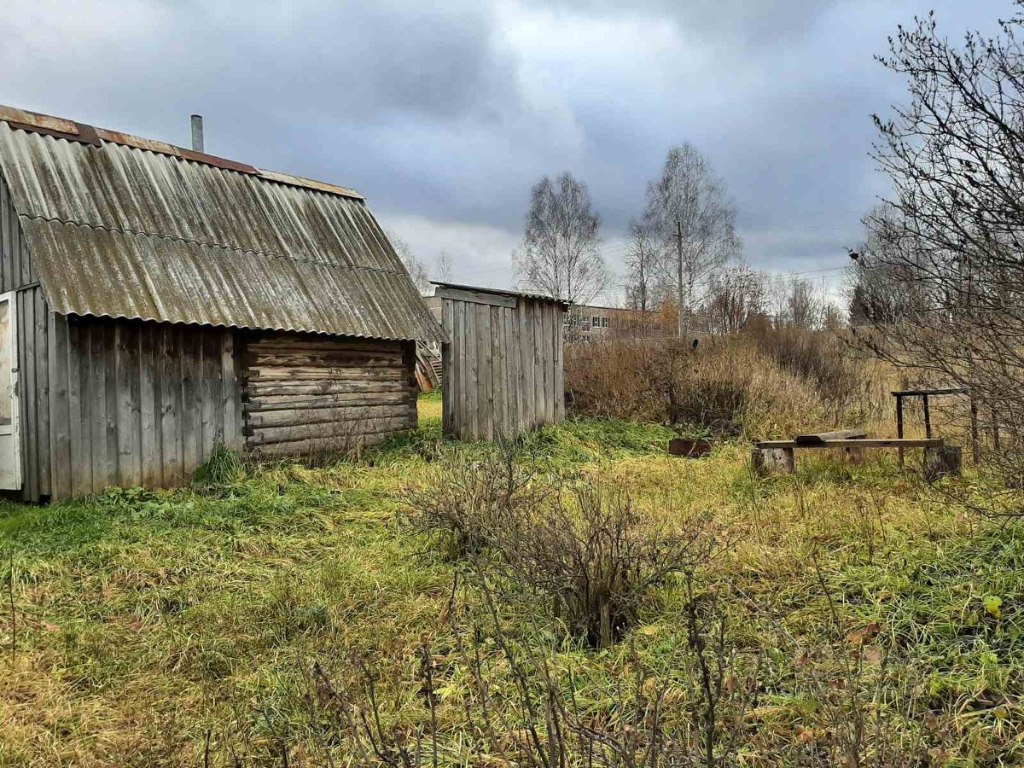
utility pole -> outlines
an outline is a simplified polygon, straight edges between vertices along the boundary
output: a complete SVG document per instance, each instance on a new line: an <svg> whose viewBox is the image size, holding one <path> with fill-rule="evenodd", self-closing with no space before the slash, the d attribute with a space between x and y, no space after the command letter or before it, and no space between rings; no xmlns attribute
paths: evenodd
<svg viewBox="0 0 1024 768"><path fill-rule="evenodd" d="M676 235L677 257L677 307L678 311L677 336L681 338L684 334L686 322L684 318L683 299L683 238L681 221L677 219Z"/></svg>

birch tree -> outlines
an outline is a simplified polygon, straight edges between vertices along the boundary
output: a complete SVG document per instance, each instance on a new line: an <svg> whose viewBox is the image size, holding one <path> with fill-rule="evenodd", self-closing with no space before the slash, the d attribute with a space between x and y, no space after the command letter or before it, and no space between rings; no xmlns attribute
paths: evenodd
<svg viewBox="0 0 1024 768"><path fill-rule="evenodd" d="M530 204L526 217L523 244L513 257L515 270L523 287L576 304L588 304L605 289L608 277L608 270L598 250L600 218L594 210L587 187L567 172L552 180L546 176L532 188Z"/></svg>
<svg viewBox="0 0 1024 768"><path fill-rule="evenodd" d="M669 150L661 176L648 185L644 222L656 235L661 246L667 279L674 284L679 313L678 332L681 336L686 334L693 311L706 297L709 276L741 251L740 241L735 231L736 210L726 193L723 181L715 174L708 160L692 145L687 143Z"/></svg>

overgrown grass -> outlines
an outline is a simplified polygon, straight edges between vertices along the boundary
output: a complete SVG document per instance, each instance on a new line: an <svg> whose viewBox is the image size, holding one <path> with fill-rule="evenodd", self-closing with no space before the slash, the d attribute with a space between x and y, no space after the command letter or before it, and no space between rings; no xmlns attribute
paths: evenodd
<svg viewBox="0 0 1024 768"><path fill-rule="evenodd" d="M428 467L453 449L472 458L492 449L482 445L439 447L439 400L426 400L421 430L354 460L313 469L290 463L238 468L226 461L194 488L170 492L113 491L97 498L46 507L0 505L0 766L202 766L208 741L212 765L229 765L232 749L250 765L282 766L281 745L288 744L290 766L324 766L324 749L345 765L345 743L322 744L304 703L313 661L331 669L339 686L354 684L352 658L366 659L377 672L383 718L410 733L430 719L418 682L419 649L428 644L441 677L437 709L442 764L482 764L469 756L465 702L471 688L456 651L452 611L469 618L473 600L461 586L453 603L452 581L464 567L432 551L429 538L403 523L405 489L430 481ZM801 456L796 477L757 480L747 469L748 446L725 443L709 459L690 461L664 455L670 430L621 422L580 420L533 434L525 441L526 461L628 492L638 507L661 516L711 514L733 544L704 574L700 590L727 596L729 648L763 662L757 705L748 713L739 758L743 765L827 764L834 710L830 696L844 685L840 653L865 643L865 711L911 754L924 754L921 765L1009 765L1023 762L1024 626L1024 532L1018 524L996 526L957 512L887 457L852 467L828 457ZM676 726L691 687L677 661L686 651L684 584L673 581L659 588L624 644L594 653L552 631L547 605L503 607L515 641L548 653L555 674L572 668L582 705L595 713L610 705L608 691L632 679L636 655L667 679ZM488 667L500 703L512 708L507 667Z"/></svg>

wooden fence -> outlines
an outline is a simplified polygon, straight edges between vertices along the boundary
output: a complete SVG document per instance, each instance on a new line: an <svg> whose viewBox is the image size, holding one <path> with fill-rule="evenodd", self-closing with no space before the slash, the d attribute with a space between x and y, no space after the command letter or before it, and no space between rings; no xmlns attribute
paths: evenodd
<svg viewBox="0 0 1024 768"><path fill-rule="evenodd" d="M563 341L564 303L543 297L441 284L435 295L442 299L442 323L449 341L442 346L443 422L445 434L465 440L493 440L564 420Z"/></svg>

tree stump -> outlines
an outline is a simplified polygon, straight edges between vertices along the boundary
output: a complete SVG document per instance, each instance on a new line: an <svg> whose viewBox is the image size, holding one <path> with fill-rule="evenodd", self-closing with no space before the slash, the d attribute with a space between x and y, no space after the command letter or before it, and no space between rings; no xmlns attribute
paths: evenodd
<svg viewBox="0 0 1024 768"><path fill-rule="evenodd" d="M795 470L795 452L793 448L755 448L752 454L752 464L755 474L762 476L773 474L793 474Z"/></svg>
<svg viewBox="0 0 1024 768"><path fill-rule="evenodd" d="M962 448L958 446L941 446L937 447L926 447L924 453L924 477L927 482L931 483L943 477L950 476L960 476L962 467Z"/></svg>

